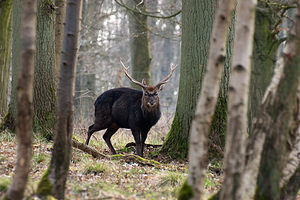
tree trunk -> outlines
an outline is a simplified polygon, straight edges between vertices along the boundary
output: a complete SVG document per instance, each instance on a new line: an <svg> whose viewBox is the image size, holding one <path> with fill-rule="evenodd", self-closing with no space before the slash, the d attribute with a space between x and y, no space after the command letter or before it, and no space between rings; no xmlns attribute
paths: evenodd
<svg viewBox="0 0 300 200"><path fill-rule="evenodd" d="M85 55L91 50L95 52L94 48L98 45L97 40L99 36L99 29L94 27L98 22L99 18L94 17L99 14L102 7L102 3L97 0L87 0L83 2L84 8L82 11L82 28L80 36L81 38L81 44L80 46L78 60L76 76L75 95L76 100L75 101L75 114L80 124L87 124L91 123L94 116L94 110L93 105L95 97L96 85L96 74L95 70L96 66L91 67L91 62L88 56Z"/></svg>
<svg viewBox="0 0 300 200"><path fill-rule="evenodd" d="M298 192L299 192L300 184L300 163L297 169L293 175L290 179L289 181L282 190L281 198L279 199L284 200L296 200Z"/></svg>
<svg viewBox="0 0 300 200"><path fill-rule="evenodd" d="M10 80L9 79L10 66L11 44L11 18L12 4L12 0L2 0L4 1L0 1L0 20L1 18L0 25L0 103L0 118L4 116L6 113L8 109L8 92Z"/></svg>
<svg viewBox="0 0 300 200"><path fill-rule="evenodd" d="M16 133L18 142L17 153L17 160L14 177L13 178L12 183L7 191L5 199L18 200L22 199L26 185L31 162L32 152L32 130L33 108L32 104L33 94L33 85L34 63L35 40L36 30L36 0L23 0L23 11L21 27L21 64L20 73L18 78L17 93L17 106Z"/></svg>
<svg viewBox="0 0 300 200"><path fill-rule="evenodd" d="M237 2L235 31L233 52L231 73L230 75L228 95L228 106L227 123L226 140L224 161L225 169L224 180L220 195L220 199L235 200L243 199L243 190L241 181L245 164L246 138L247 129L248 125L247 120L248 96L251 68L251 60L254 29L256 0L248 1L241 0Z"/></svg>
<svg viewBox="0 0 300 200"><path fill-rule="evenodd" d="M212 33L212 38L210 46L209 57L207 68L204 78L201 92L191 129L190 134L189 159L189 169L188 184L193 187L194 195L194 199L201 199L202 191L204 186L205 174L207 168L208 148L208 136L212 119L215 109L219 91L222 73L223 71L226 54L226 41L229 30L230 21L233 9L233 0L220 0L217 12L215 18Z"/></svg>
<svg viewBox="0 0 300 200"><path fill-rule="evenodd" d="M249 117L249 132L251 136L253 122L256 121L255 117L257 117L261 107L262 99L266 89L270 82L272 77L276 59L278 47L280 43L278 39L276 34L274 34L276 28L274 24L277 24L279 20L278 10L271 8L265 3L258 1L256 13L253 54L252 61L251 78L250 82L249 105L248 113Z"/></svg>
<svg viewBox="0 0 300 200"><path fill-rule="evenodd" d="M54 25L55 27L55 16L54 5L53 0L38 0L37 21L37 30L36 47L35 64L34 87L34 95L33 99L34 105L34 125L35 131L41 132L44 137L51 138L52 136L52 131L54 126L55 118L56 91L55 76L55 32Z"/></svg>
<svg viewBox="0 0 300 200"><path fill-rule="evenodd" d="M170 156L178 158L183 158L187 157L190 126L195 113L196 105L200 91L202 79L207 61L210 38L214 17L215 7L215 1L207 0L202 1L194 0L182 2L182 36L181 57L180 78L178 98L176 110L173 122L172 123L171 129L164 143L161 151L169 154Z"/></svg>
<svg viewBox="0 0 300 200"><path fill-rule="evenodd" d="M71 156L72 144L74 104L73 100L74 94L75 76L80 29L81 17L81 8L82 0L67 0L66 19L65 23L63 44L60 67L58 94L57 117L55 129L55 137L52 158L51 156L49 179L52 185L52 191L56 199L64 199L65 188L66 184Z"/></svg>
<svg viewBox="0 0 300 200"><path fill-rule="evenodd" d="M12 39L13 37L12 44L12 75L11 92L10 101L8 111L3 120L0 127L0 130L3 130L7 128L12 131L16 130L15 129L15 122L17 113L16 92L16 88L17 84L18 74L20 63L20 55L21 57L20 50L21 48L20 35L22 8L22 2L20 1L12 1L12 30L13 28L12 35Z"/></svg>
<svg viewBox="0 0 300 200"><path fill-rule="evenodd" d="M130 43L131 60L132 66L132 77L140 82L143 78L149 85L151 81L150 70L151 57L150 53L149 38L148 29L147 16L133 12L131 11L129 15L129 21ZM137 11L139 10L144 11L146 10L146 5L145 1L135 0L131 1L127 1L129 2L131 7ZM132 87L140 89L140 87L135 85L136 84L131 84Z"/></svg>
<svg viewBox="0 0 300 200"><path fill-rule="evenodd" d="M288 36L287 46L283 53L282 58L278 61L284 63L283 69L281 69L282 73L277 77L278 83L271 87L269 95L265 97L269 104L263 111L266 120L263 122L264 130L268 130L268 132L264 146L262 157L268 159L261 159L260 168L258 179L258 184L255 196L255 199L261 199L262 197L265 199L279 199L281 191L280 184L281 172L287 160L287 139L295 104L298 82L298 78L300 74L299 66L300 44L300 33L299 0L298 1L298 12L295 19L296 35L292 33Z"/></svg>
<svg viewBox="0 0 300 200"><path fill-rule="evenodd" d="M66 0L55 0L55 7L56 5L55 11L56 15L55 16L55 53L56 71L57 77L58 77L60 62L61 51L62 47L63 31L63 26L65 15L65 6Z"/></svg>

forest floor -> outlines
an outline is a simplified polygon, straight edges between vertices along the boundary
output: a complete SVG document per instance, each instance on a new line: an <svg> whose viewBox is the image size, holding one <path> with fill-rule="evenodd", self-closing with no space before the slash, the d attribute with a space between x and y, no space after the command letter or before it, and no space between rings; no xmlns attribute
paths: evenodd
<svg viewBox="0 0 300 200"><path fill-rule="evenodd" d="M145 158L159 162L159 166L144 165L136 162L122 159L96 159L80 150L73 147L73 151L66 191L66 199L74 200L85 199L126 199L130 200L141 199L176 199L181 185L186 180L188 164L187 161L175 161L168 157L159 154L159 148L147 148L145 151ZM29 197L34 194L38 183L49 164L51 156L52 142L48 142L38 137L34 137L33 150L32 167L30 173L29 183L26 192L26 196ZM6 180L10 180L14 170L16 155L16 139L13 133L3 132L0 135L1 146L0 147L0 196L4 192L1 186ZM127 155L131 154L135 154L135 147L130 147L126 148L125 145L130 142L133 142L133 138L129 130L120 130L112 139L113 146L116 148L118 153ZM222 181L222 176L213 172L209 172L205 184L206 197L210 196L219 189ZM109 154L108 149L102 138L103 132L98 132L93 135L89 145L104 154ZM155 144L161 144L166 134L162 135L159 131L164 128L160 127L151 131L146 143ZM81 142L85 141L85 129L75 129L75 138Z"/></svg>

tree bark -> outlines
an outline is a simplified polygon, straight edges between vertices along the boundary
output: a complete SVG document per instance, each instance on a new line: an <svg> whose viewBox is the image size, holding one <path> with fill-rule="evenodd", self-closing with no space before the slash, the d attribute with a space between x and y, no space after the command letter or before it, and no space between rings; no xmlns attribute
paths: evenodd
<svg viewBox="0 0 300 200"><path fill-rule="evenodd" d="M74 103L74 95L75 75L77 58L78 48L81 17L81 12L82 0L67 0L66 18L64 32L64 36L61 59L58 93L57 118L55 128L55 136L53 153L51 158L49 178L50 182L53 186L52 191L56 199L64 199L65 187L68 174L70 160L71 158L73 125Z"/></svg>
<svg viewBox="0 0 300 200"><path fill-rule="evenodd" d="M271 7L264 2L258 1L256 12L256 14L254 40L251 74L249 100L249 107L248 111L249 121L249 134L252 135L252 126L255 122L261 108L263 95L265 94L266 89L270 82L273 75L276 59L278 47L280 43L277 37L276 30L275 24L276 24L281 20L278 14L279 10Z"/></svg>
<svg viewBox="0 0 300 200"><path fill-rule="evenodd" d="M253 46L254 25L255 19L255 12L256 0L248 1L241 0L237 2L235 31L233 51L231 74L230 75L228 95L228 104L227 125L226 138L224 162L224 180L220 195L220 199L236 200L243 199L243 195L244 195L241 181L245 163L246 140L247 126L248 128L247 118L248 96L251 68L251 58Z"/></svg>
<svg viewBox="0 0 300 200"><path fill-rule="evenodd" d="M149 38L148 29L147 16L133 12L129 12L129 21L130 43L131 60L132 66L132 77L137 80L141 82L143 78L149 85L151 81L150 69L151 57L150 53ZM144 11L146 10L146 5L145 1L135 0L128 1L133 9ZM136 84L131 84L131 87L140 89L140 87L135 85Z"/></svg>
<svg viewBox="0 0 300 200"><path fill-rule="evenodd" d="M55 54L56 70L57 78L58 76L60 64L60 59L62 46L63 32L63 26L65 15L66 0L55 0L55 7L56 5L55 14L56 12L55 19Z"/></svg>
<svg viewBox="0 0 300 200"><path fill-rule="evenodd" d="M298 167L293 175L289 180L289 181L282 190L281 198L279 199L284 200L296 200L297 196L300 186L300 165L299 163Z"/></svg>
<svg viewBox="0 0 300 200"><path fill-rule="evenodd" d="M12 43L12 74L11 93L11 97L8 109L8 111L3 120L0 126L0 130L3 130L7 128L12 131L16 130L15 129L15 123L17 112L16 88L17 86L18 73L20 66L20 59L21 55L20 53L21 47L20 34L21 24L22 6L22 2L20 1L12 1L12 38L13 38Z"/></svg>
<svg viewBox="0 0 300 200"><path fill-rule="evenodd" d="M52 138L52 131L54 126L55 120L56 89L55 62L55 28L55 21L54 0L38 0L37 21L36 49L35 60L34 88L33 104L34 102L34 127L35 131L43 133L41 134L49 139Z"/></svg>
<svg viewBox="0 0 300 200"><path fill-rule="evenodd" d="M264 130L268 130L268 135L267 133L262 156L262 158L268 158L261 160L257 188L255 196L255 199L261 199L262 197L265 199L279 199L281 191L280 184L281 172L287 160L287 141L289 129L291 126L291 121L295 104L298 84L298 80L300 73L299 67L300 43L300 32L299 1L297 1L298 5L298 12L295 21L296 34L291 32L288 37L287 46L283 53L282 57L280 61L284 64L281 75L277 79L278 84L270 88L269 96L265 96L266 101L267 99L269 105L263 110L264 120L263 122Z"/></svg>
<svg viewBox="0 0 300 200"><path fill-rule="evenodd" d="M0 118L4 116L6 113L8 109L8 92L10 80L9 82L10 65L11 45L11 26L12 0L2 0L4 1L0 1L0 20L1 18L0 25L0 103Z"/></svg>
<svg viewBox="0 0 300 200"><path fill-rule="evenodd" d="M202 1L194 0L182 2L182 35L181 58L180 77L178 98L176 110L170 131L168 134L161 151L166 153L175 158L186 158L188 154L188 146L190 126L195 113L196 105L201 88L201 84L207 61L210 38L213 23L216 4L215 1L207 0Z"/></svg>
<svg viewBox="0 0 300 200"><path fill-rule="evenodd" d="M229 30L230 21L233 9L234 0L220 0L217 12L215 18L212 32L208 63L206 72L203 81L202 89L200 95L190 133L189 160L189 170L188 183L193 187L194 195L193 199L201 199L202 191L204 186L205 174L207 168L208 148L208 136L212 119L215 109L219 91L222 73L223 71L226 54L226 41Z"/></svg>
<svg viewBox="0 0 300 200"><path fill-rule="evenodd" d="M6 194L5 199L18 200L22 199L26 185L31 162L32 152L32 127L33 109L32 105L33 93L33 85L34 63L35 40L36 30L36 0L23 0L23 11L21 27L21 64L20 73L18 78L17 93L17 110L16 133L18 142L17 151L17 160L15 172L12 182Z"/></svg>

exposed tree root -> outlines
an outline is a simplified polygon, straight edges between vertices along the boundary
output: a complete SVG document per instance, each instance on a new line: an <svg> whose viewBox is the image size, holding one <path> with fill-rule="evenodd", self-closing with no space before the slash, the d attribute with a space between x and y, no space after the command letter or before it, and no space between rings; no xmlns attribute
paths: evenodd
<svg viewBox="0 0 300 200"><path fill-rule="evenodd" d="M84 152L89 154L96 158L107 158L108 156L101 153L96 150L95 149L88 146L73 139L72 140L72 146L81 150L84 151Z"/></svg>
<svg viewBox="0 0 300 200"><path fill-rule="evenodd" d="M74 147L83 151L91 155L95 158L99 158L104 159L102 158L113 159L118 159L123 160L126 162L134 162L143 165L151 166L156 167L160 167L161 164L158 162L153 160L149 160L141 157L137 155L130 154L126 155L122 154L110 155L106 155L99 152L93 148L90 147L73 139L72 142L73 147ZM158 145L153 145L156 146L160 146ZM151 144L150 146L152 146Z"/></svg>

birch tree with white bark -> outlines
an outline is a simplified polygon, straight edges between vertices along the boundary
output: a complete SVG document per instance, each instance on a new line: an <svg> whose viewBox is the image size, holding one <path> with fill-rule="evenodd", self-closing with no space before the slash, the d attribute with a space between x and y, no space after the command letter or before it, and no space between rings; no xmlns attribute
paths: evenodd
<svg viewBox="0 0 300 200"><path fill-rule="evenodd" d="M215 109L219 91L222 73L223 71L226 54L226 41L229 30L229 27L233 10L233 0L220 0L217 12L215 18L212 32L208 63L206 72L204 77L203 84L196 110L190 133L189 161L189 170L188 183L193 189L194 195L193 199L200 199L202 195L202 191L204 186L205 174L207 162L208 136L210 130L210 126Z"/></svg>
<svg viewBox="0 0 300 200"><path fill-rule="evenodd" d="M232 64L230 78L229 82L228 99L227 126L225 151L224 160L224 182L220 194L220 199L229 200L237 200L242 199L243 194L241 190L241 185L240 180L241 180L245 164L246 138L248 123L247 118L248 100L249 86L251 70L251 58L253 46L253 42L255 15L256 0L247 0L249 1L237 0L235 32L233 51Z"/></svg>

